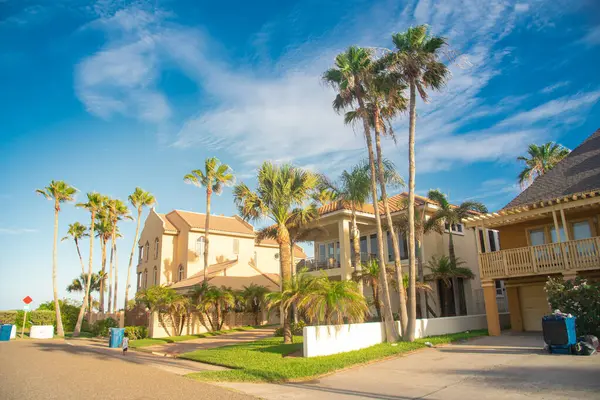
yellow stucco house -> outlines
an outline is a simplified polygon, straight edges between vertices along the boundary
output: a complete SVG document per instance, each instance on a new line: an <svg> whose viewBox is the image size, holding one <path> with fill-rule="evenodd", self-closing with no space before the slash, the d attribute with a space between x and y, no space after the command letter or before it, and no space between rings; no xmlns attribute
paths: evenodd
<svg viewBox="0 0 600 400"><path fill-rule="evenodd" d="M480 237L478 243L480 276L483 284L489 334L500 335L496 298L497 290L506 289L512 329L516 331L542 331L541 318L550 311L543 285L549 276L571 279L578 275L593 278L600 276L600 131L599 129L551 170L536 180L501 210L492 213L470 217L464 222L467 226L478 230ZM492 245L489 240L489 228L498 231L500 246Z"/></svg>
<svg viewBox="0 0 600 400"><path fill-rule="evenodd" d="M483 294L479 274L476 239L474 229L467 229L462 223L455 226L447 226L444 234L432 233L425 235L422 246L424 265L424 275L428 276L429 270L426 265L432 256L448 255L449 228L452 230L456 254L475 275L474 279L456 279L453 284L452 297L446 299L443 294L449 292L442 287L443 283L439 281L428 282L434 291L430 294L429 311L422 305L418 308L418 316L437 317L442 316L443 305L447 300L451 303L450 308L454 311L448 316L484 314ZM333 279L351 279L353 271L351 260L351 210L340 202L334 202L319 208L320 218L314 225L318 227L307 239L313 242L314 256L298 263L297 268L306 268L313 274L325 273ZM372 204L366 204L357 213L357 221L360 234L360 243L361 259L365 261L377 254L377 236L374 209ZM392 219L396 220L406 213L405 204L407 193L402 193L388 198L392 214ZM434 214L438 208L438 204L424 197L416 196L416 205L425 212L426 218ZM383 244L385 257L389 266L393 268L394 262L391 237L386 230ZM408 274L408 257L407 242L403 235L399 234L401 260L404 274ZM498 297L498 306L501 311L506 308L503 296ZM398 308L398 295L392 297L394 313ZM364 286L364 294L368 297L372 296L371 288ZM380 202L379 209L383 214L383 206Z"/></svg>

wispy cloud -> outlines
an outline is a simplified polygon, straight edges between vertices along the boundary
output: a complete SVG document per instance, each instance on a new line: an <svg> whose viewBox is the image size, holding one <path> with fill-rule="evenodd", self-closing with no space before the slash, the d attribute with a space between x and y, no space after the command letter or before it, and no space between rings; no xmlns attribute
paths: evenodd
<svg viewBox="0 0 600 400"><path fill-rule="evenodd" d="M580 40L579 42L585 45L589 46L593 46L600 45L600 25L590 28Z"/></svg>
<svg viewBox="0 0 600 400"><path fill-rule="evenodd" d="M555 84L544 87L541 91L541 93L545 93L546 94L551 93L563 87L565 87L569 85L570 83L570 81L561 81L563 82L558 82Z"/></svg>
<svg viewBox="0 0 600 400"><path fill-rule="evenodd" d="M0 228L0 234L13 235L17 235L31 233L35 233L39 231L37 229L21 228Z"/></svg>

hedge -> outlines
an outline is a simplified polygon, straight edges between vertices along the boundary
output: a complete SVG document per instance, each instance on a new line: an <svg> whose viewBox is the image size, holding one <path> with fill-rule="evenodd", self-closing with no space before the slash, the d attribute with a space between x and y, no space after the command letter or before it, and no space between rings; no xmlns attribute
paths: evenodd
<svg viewBox="0 0 600 400"><path fill-rule="evenodd" d="M0 311L0 324L14 324L16 323L17 315L17 311Z"/></svg>
<svg viewBox="0 0 600 400"><path fill-rule="evenodd" d="M570 313L576 317L576 327L577 335L590 335L600 336L600 282L591 282L581 277L576 277L575 280L571 280L565 281L561 278L549 278L545 287L549 302L553 310L557 309L564 313Z"/></svg>
<svg viewBox="0 0 600 400"><path fill-rule="evenodd" d="M125 333L131 341L132 340L145 339L148 335L148 331L146 327L144 326L126 326L125 329Z"/></svg>

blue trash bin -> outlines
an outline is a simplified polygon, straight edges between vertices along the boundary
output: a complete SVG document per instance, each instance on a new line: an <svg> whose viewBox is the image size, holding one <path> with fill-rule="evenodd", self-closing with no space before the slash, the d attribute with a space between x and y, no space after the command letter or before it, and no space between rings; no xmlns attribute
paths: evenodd
<svg viewBox="0 0 600 400"><path fill-rule="evenodd" d="M119 348L122 346L122 342L124 337L124 333L125 329L123 328L110 328L109 337L109 347L112 348Z"/></svg>
<svg viewBox="0 0 600 400"><path fill-rule="evenodd" d="M566 354L574 354L575 346L577 342L577 338L575 324L576 317L569 317L562 315L547 315L542 318L542 324L544 340L548 347L548 351L551 353Z"/></svg>
<svg viewBox="0 0 600 400"><path fill-rule="evenodd" d="M11 333L13 325L11 324L4 324L0 326L0 341L9 341L11 336Z"/></svg>

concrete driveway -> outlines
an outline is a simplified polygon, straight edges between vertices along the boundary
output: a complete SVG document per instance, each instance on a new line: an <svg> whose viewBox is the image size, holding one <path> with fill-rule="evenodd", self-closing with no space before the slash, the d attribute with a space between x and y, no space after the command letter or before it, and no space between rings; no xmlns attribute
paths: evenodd
<svg viewBox="0 0 600 400"><path fill-rule="evenodd" d="M459 344L423 350L401 357L340 372L308 383L278 385L266 384L228 383L223 385L266 399L314 399L318 398L339 399L373 398L382 399L529 399L600 399L600 356L588 356L550 355L543 351L543 342L540 335L507 335L499 337L486 337Z"/></svg>

